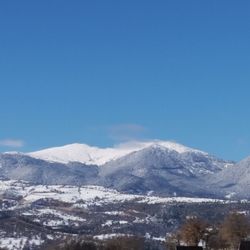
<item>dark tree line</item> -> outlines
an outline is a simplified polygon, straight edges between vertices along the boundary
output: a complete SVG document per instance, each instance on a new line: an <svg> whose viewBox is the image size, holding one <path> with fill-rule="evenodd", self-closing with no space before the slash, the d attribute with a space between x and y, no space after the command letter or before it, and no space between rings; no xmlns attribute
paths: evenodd
<svg viewBox="0 0 250 250"><path fill-rule="evenodd" d="M117 237L107 240L103 241L99 241L91 239L74 241L70 241L65 244L61 246L53 247L47 249L66 250L142 250L146 249L150 250L150 248L147 248L144 241L144 238L140 237L132 236L125 236L121 237Z"/></svg>

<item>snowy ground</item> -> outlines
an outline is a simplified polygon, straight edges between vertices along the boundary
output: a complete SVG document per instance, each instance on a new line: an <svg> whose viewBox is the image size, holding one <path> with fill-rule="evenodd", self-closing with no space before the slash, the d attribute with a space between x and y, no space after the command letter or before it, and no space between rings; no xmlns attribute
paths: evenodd
<svg viewBox="0 0 250 250"><path fill-rule="evenodd" d="M24 181L6 180L0 180L0 248L17 250L21 250L28 246L33 246L33 249L43 249L41 245L56 239L64 239L65 235L75 236L78 232L81 234L91 234L97 239L107 239L114 236L124 235L128 232L141 233L145 234L154 233L150 236L152 240L160 241L164 241L164 234L169 227L173 227L176 222L170 215L163 224L161 209L169 207L173 213L175 206L179 208L191 204L197 208L201 204L216 204L214 205L233 203L228 201L211 199L180 197L159 197L150 195L136 195L121 193L115 190L97 186L40 185L35 185ZM247 206L241 211L247 213L250 211ZM20 223L16 228L16 222ZM179 207L175 204L182 204ZM153 234L159 230L158 234Z"/></svg>
<svg viewBox="0 0 250 250"><path fill-rule="evenodd" d="M152 196L138 195L126 194L118 192L118 191L98 186L81 186L53 185L48 186L42 185L32 185L26 182L20 181L12 181L0 181L0 196L5 197L16 197L22 202L19 202L18 206L24 206L41 199L52 199L68 203L73 203L85 207L93 205L100 205L111 203L119 203L129 201L135 201L139 203L156 204L160 204L176 202L192 203L211 202L226 202L222 200L199 198L177 197L162 197ZM6 209L3 206L2 209ZM14 209L15 207L10 208Z"/></svg>
<svg viewBox="0 0 250 250"><path fill-rule="evenodd" d="M0 247L6 249L12 250L16 250L23 249L26 245L28 241L29 243L29 245L38 246L42 244L43 242L43 240L42 240L38 237L33 238L29 239L26 237L15 238L13 237L7 237L5 238L1 238L0 243Z"/></svg>

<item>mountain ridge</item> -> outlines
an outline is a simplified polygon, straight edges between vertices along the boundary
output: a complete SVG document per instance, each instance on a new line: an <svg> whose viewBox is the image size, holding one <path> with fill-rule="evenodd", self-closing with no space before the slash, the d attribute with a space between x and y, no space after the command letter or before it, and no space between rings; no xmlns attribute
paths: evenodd
<svg viewBox="0 0 250 250"><path fill-rule="evenodd" d="M169 196L179 196L225 198L250 198L246 193L250 193L250 185L248 179L250 179L250 164L248 159L236 164L233 162L221 159L202 151L190 148L177 143L165 141L154 140L149 142L136 142L120 145L113 148L104 148L92 147L85 144L71 144L61 147L50 148L40 151L29 153L4 153L0 154L0 177L11 179L23 180L38 184L51 185L55 184L70 185L99 185L107 188L111 188L123 192L135 194L144 194L151 193L156 195Z"/></svg>
<svg viewBox="0 0 250 250"><path fill-rule="evenodd" d="M142 149L153 145L160 146L182 153L191 151L192 152L199 152L205 154L209 154L199 150L184 146L184 145L170 141L154 140L149 141L134 141L117 145L113 147L102 148L94 146L90 146L86 144L75 143L62 146L49 148L33 152L27 153L29 156L40 159L53 162L67 163L72 162L80 162L85 164L102 165L108 162L108 161L115 160L128 154Z"/></svg>

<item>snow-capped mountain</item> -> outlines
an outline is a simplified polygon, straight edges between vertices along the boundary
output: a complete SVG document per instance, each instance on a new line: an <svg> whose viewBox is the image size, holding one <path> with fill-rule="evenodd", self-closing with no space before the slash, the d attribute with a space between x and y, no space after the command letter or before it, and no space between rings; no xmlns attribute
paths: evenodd
<svg viewBox="0 0 250 250"><path fill-rule="evenodd" d="M121 191L145 193L150 192L160 194L174 195L209 196L210 190L204 184L204 176L216 173L222 170L230 162L218 159L201 151L193 150L181 150L177 151L159 144L154 144L135 152L133 152L116 160L107 163L100 168L100 176L102 185L114 188Z"/></svg>
<svg viewBox="0 0 250 250"><path fill-rule="evenodd" d="M123 144L112 148L103 148L93 147L83 144L72 144L61 147L51 148L26 154L20 153L6 153L0 154L0 177L11 179L23 180L39 184L54 185L52 184L75 185L98 185L115 189L125 192L141 194L153 193L157 195L201 197L223 197L234 190L228 190L228 185L224 188L217 189L223 181L224 174L219 174L226 172L235 167L232 162L219 159L205 152L187 147L173 142L155 140L147 142L136 142ZM232 173L232 178L235 178Z"/></svg>
<svg viewBox="0 0 250 250"><path fill-rule="evenodd" d="M140 142L133 142L121 144L116 146L112 148L100 148L91 146L84 144L78 144L78 143L67 145L60 147L55 147L33 152L26 154L35 158L53 162L67 163L72 162L79 162L90 165L96 165L100 166L112 160L115 160L119 158L129 154L143 149L154 145L163 147L169 150L179 152L177 153L195 152L199 152L202 154L207 155L207 153L194 149L190 148L174 142L167 141L153 140L154 141Z"/></svg>

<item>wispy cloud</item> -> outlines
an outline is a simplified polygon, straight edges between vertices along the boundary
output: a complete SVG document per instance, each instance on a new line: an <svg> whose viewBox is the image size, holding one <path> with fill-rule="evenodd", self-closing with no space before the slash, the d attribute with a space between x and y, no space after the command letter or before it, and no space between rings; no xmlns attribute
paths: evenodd
<svg viewBox="0 0 250 250"><path fill-rule="evenodd" d="M129 123L127 124L119 124L113 125L108 127L108 134L110 138L116 141L128 141L132 140L143 139L144 138L147 131L147 130L144 126L137 124Z"/></svg>
<svg viewBox="0 0 250 250"><path fill-rule="evenodd" d="M236 144L239 146L245 146L249 144L249 139L246 137L239 137L238 139L237 137Z"/></svg>
<svg viewBox="0 0 250 250"><path fill-rule="evenodd" d="M0 140L0 146L9 147L16 148L20 148L24 146L24 142L23 140L15 139L2 139L4 140Z"/></svg>

